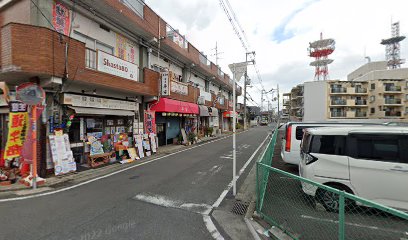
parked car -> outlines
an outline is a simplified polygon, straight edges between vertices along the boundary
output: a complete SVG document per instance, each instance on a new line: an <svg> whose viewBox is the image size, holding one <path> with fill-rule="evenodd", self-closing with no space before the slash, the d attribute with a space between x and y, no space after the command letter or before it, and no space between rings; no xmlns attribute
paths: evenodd
<svg viewBox="0 0 408 240"><path fill-rule="evenodd" d="M362 126L368 123L336 122L288 122L285 126L285 131L284 135L282 139L281 156L284 162L291 164L299 165L300 159L300 145L303 135L303 130L309 128L337 126L341 127L342 126Z"/></svg>
<svg viewBox="0 0 408 240"><path fill-rule="evenodd" d="M408 130L403 127L371 126L359 127L331 127L307 129L304 134L302 145L301 161L299 167L300 176L322 184L330 186L393 208L408 210L408 193L406 184L408 180ZM328 211L338 211L338 197L333 193L302 182L302 189L307 194L316 197Z"/></svg>

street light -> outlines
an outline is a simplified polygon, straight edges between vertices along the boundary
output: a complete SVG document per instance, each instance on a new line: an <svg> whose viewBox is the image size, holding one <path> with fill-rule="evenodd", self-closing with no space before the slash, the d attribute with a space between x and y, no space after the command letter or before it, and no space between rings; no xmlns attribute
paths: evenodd
<svg viewBox="0 0 408 240"><path fill-rule="evenodd" d="M245 61L246 62L236 63L230 64L229 67L233 74L233 196L237 195L236 194L236 122L237 118L236 113L236 81L239 81L245 72L246 72L248 63L252 63L251 62Z"/></svg>

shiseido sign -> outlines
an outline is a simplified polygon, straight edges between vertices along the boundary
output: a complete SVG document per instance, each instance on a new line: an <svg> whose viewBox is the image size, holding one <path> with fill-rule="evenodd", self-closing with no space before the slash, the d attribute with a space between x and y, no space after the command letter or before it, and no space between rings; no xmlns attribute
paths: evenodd
<svg viewBox="0 0 408 240"><path fill-rule="evenodd" d="M102 51L98 50L97 54L98 58L97 65L97 70L103 72L107 73L124 78L130 79L131 80L138 81L138 74L139 76L138 66L134 64L121 59L109 54Z"/></svg>

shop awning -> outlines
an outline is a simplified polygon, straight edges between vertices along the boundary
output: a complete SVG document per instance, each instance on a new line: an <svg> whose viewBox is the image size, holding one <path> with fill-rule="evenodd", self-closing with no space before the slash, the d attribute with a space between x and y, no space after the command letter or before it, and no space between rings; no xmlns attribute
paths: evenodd
<svg viewBox="0 0 408 240"><path fill-rule="evenodd" d="M199 106L200 114L201 117L206 117L210 116L209 114L208 107L204 106Z"/></svg>
<svg viewBox="0 0 408 240"><path fill-rule="evenodd" d="M233 111L226 111L223 113L223 117L226 118L232 118L233 116ZM236 111L236 117L238 117L238 113Z"/></svg>
<svg viewBox="0 0 408 240"><path fill-rule="evenodd" d="M199 114L199 107L197 104L185 102L180 101L166 98L160 98L160 100L158 101L153 102L150 109L157 112L172 112L176 113L195 114Z"/></svg>
<svg viewBox="0 0 408 240"><path fill-rule="evenodd" d="M94 108L80 107L76 107L70 106L68 107L74 110L76 114L98 115L103 115L122 116L133 116L136 114L132 111L123 110L111 109Z"/></svg>

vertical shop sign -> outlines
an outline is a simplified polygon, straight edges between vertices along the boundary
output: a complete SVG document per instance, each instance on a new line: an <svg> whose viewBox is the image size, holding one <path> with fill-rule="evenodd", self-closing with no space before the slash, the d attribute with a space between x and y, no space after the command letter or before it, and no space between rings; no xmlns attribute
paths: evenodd
<svg viewBox="0 0 408 240"><path fill-rule="evenodd" d="M156 131L155 116L155 111L147 110L146 110L144 114L145 114L144 122L145 124L145 130L147 134L154 133L155 135Z"/></svg>
<svg viewBox="0 0 408 240"><path fill-rule="evenodd" d="M166 96L170 95L170 86L169 73L167 72L162 72L161 75L161 94L162 96Z"/></svg>
<svg viewBox="0 0 408 240"><path fill-rule="evenodd" d="M22 149L23 145L23 141L25 136L26 125L28 116L27 109L27 105L21 102L17 101L11 101L9 104L10 108L9 117L8 132L8 136L6 145L4 153L4 159L11 159L20 156Z"/></svg>
<svg viewBox="0 0 408 240"><path fill-rule="evenodd" d="M70 29L70 16L69 9L60 3L55 2L53 5L53 10L52 15L53 13L53 18L52 23L57 32L62 33L66 35L69 35Z"/></svg>

